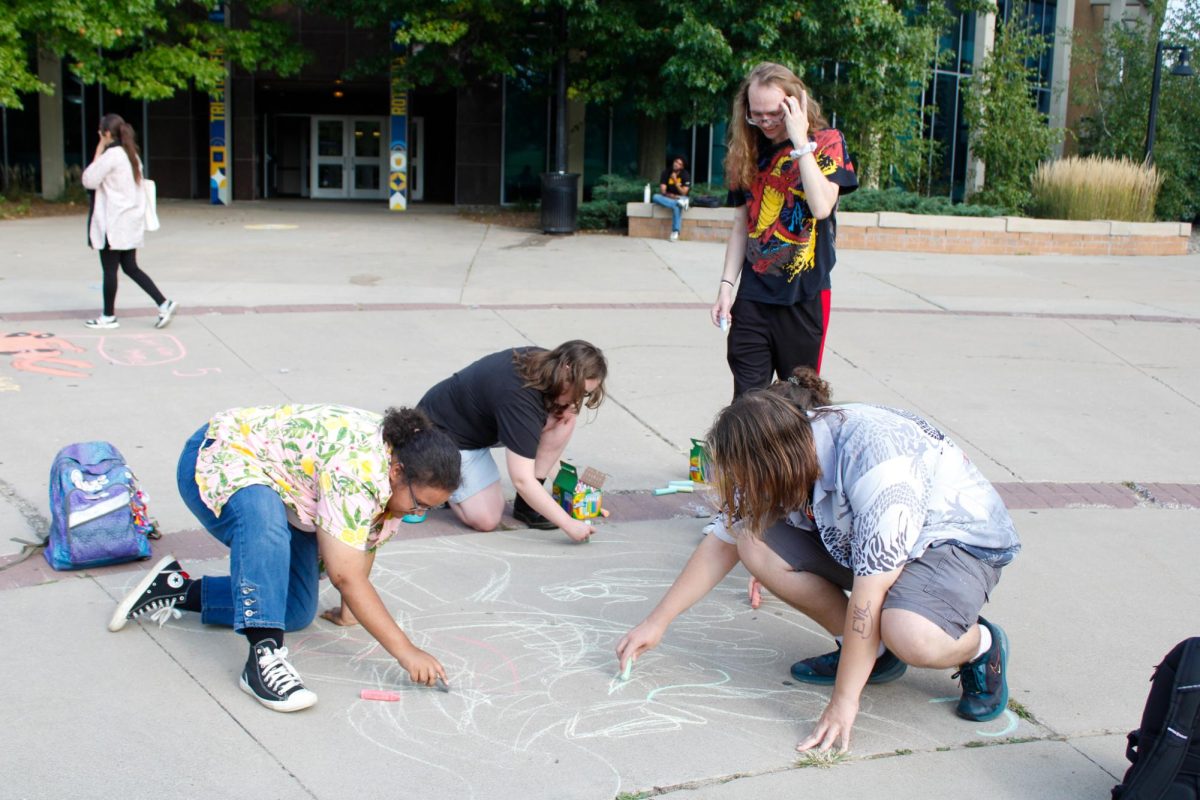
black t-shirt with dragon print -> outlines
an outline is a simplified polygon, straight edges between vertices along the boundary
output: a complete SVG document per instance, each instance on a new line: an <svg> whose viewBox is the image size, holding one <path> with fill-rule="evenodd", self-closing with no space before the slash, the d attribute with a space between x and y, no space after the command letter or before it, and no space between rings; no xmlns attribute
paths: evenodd
<svg viewBox="0 0 1200 800"><path fill-rule="evenodd" d="M799 165L790 155L793 145L790 139L773 146L764 137L760 139L759 170L750 189L730 192L729 205L748 206L747 247L738 296L753 301L779 305L789 305L814 299L830 287L830 273L835 263L836 214L816 221L806 202ZM810 134L817 147L814 155L823 174L839 187L839 195L849 194L858 187L856 171L842 134L835 129L827 128Z"/></svg>

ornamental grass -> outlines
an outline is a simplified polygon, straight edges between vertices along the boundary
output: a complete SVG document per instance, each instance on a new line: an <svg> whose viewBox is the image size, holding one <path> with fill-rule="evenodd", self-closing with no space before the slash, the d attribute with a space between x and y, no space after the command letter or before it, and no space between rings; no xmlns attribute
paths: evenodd
<svg viewBox="0 0 1200 800"><path fill-rule="evenodd" d="M1153 222L1156 201L1165 176L1154 166L1124 158L1087 157L1068 157L1041 164L1032 180L1032 215L1041 218L1077 220L1118 220L1138 222Z"/></svg>

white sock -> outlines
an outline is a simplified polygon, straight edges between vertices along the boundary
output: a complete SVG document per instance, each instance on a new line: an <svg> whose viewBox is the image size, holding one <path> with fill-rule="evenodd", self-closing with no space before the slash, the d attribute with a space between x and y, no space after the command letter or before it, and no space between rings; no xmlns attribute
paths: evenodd
<svg viewBox="0 0 1200 800"><path fill-rule="evenodd" d="M885 652L886 648L882 641L878 644L877 658L882 656ZM834 637L839 647L839 648L843 645L844 637L839 635Z"/></svg>
<svg viewBox="0 0 1200 800"><path fill-rule="evenodd" d="M990 629L983 625L979 625L980 637L979 647L978 651L972 660L976 660L990 650L993 640Z"/></svg>

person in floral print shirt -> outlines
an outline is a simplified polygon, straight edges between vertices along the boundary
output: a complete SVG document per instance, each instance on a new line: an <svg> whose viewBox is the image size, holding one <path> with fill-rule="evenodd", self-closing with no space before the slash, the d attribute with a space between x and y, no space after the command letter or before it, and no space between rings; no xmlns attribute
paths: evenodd
<svg viewBox="0 0 1200 800"><path fill-rule="evenodd" d="M184 610L200 612L202 623L230 626L249 640L249 653L240 681L241 688L269 709L287 712L310 707L317 699L288 661L283 632L305 628L315 618L321 562L341 596L343 605L419 684L448 683L444 668L435 657L417 648L397 625L369 579L377 547L396 533L402 515L422 513L445 502L461 481L458 447L418 409L391 408L384 415L338 405L286 405L229 409L214 416L190 437L180 457L177 479L184 502L209 532L230 548L230 575L190 579L172 555L165 556L119 604L108 627L118 631L128 620L145 614L161 625Z"/></svg>

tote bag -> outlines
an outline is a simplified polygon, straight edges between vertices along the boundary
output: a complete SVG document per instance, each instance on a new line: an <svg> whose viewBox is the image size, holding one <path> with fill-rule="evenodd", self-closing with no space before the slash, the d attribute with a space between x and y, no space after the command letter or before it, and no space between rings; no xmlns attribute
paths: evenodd
<svg viewBox="0 0 1200 800"><path fill-rule="evenodd" d="M156 185L154 181L149 179L143 178L142 185L145 196L145 229L148 231L157 231L160 227L160 223L157 215L156 206Z"/></svg>

